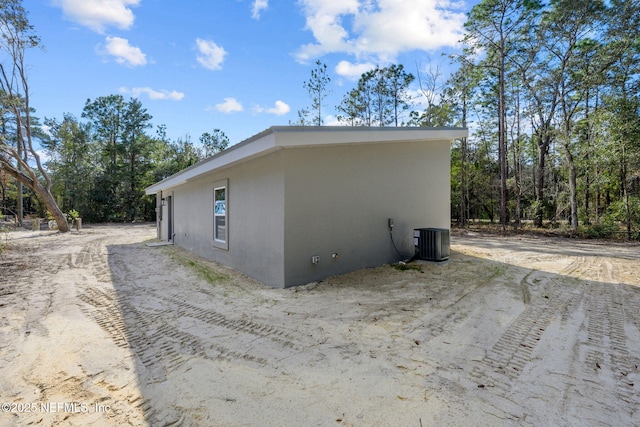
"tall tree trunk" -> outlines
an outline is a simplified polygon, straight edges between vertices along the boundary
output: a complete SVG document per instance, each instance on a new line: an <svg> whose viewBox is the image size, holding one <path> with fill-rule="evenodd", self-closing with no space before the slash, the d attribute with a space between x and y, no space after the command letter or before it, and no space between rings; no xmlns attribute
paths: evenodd
<svg viewBox="0 0 640 427"><path fill-rule="evenodd" d="M500 203L499 207L500 223L505 229L508 220L507 215L507 205L508 201L507 186L507 175L508 171L507 164L506 118L505 96L505 43L504 38L501 38L499 51L500 56L499 63L499 88L498 111L499 109L498 125L499 163L500 185Z"/></svg>
<svg viewBox="0 0 640 427"><path fill-rule="evenodd" d="M467 186L468 188L467 179L467 138L461 138L461 174L460 211L459 216L460 220L459 223L460 227L465 227L467 224Z"/></svg>
<svg viewBox="0 0 640 427"><path fill-rule="evenodd" d="M576 166L572 155L568 146L568 141L564 145L565 147L568 165L570 174L569 178L570 194L570 217L571 229L577 230L578 226L577 198L577 175Z"/></svg>
<svg viewBox="0 0 640 427"><path fill-rule="evenodd" d="M468 220L467 214L468 206L468 172L467 168L468 146L468 142L466 137L461 139L461 186L460 221L460 227L466 227ZM467 106L466 93L463 93L462 98L462 119L461 123L462 127L467 127Z"/></svg>
<svg viewBox="0 0 640 427"><path fill-rule="evenodd" d="M586 132L584 137L584 141L586 146L585 164L588 166L585 169L585 177L584 181L585 185L585 199L584 203L585 211L585 223L590 225L590 208L591 186L591 168L590 170L591 138L590 107L589 103L590 95L590 90L587 88L585 99L585 120Z"/></svg>
<svg viewBox="0 0 640 427"><path fill-rule="evenodd" d="M534 217L534 225L537 227L542 227L543 223L544 184L544 176L546 164L546 156L550 142L550 137L547 135L538 135L537 147L538 161L536 171L536 207Z"/></svg>
<svg viewBox="0 0 640 427"><path fill-rule="evenodd" d="M631 240L631 228L632 223L630 202L629 197L629 193L627 183L627 166L626 151L625 142L622 145L622 154L621 175L620 179L621 183L621 194L623 198L625 206L625 219L627 235L627 239Z"/></svg>
<svg viewBox="0 0 640 427"><path fill-rule="evenodd" d="M600 211L601 195L600 186L596 184L595 205L595 224L599 224L599 215ZM595 177L597 183L598 178L599 180L599 172L597 164L596 166Z"/></svg>
<svg viewBox="0 0 640 427"><path fill-rule="evenodd" d="M520 180L521 164L521 144L520 109L520 92L516 91L517 95L515 99L516 103L515 109L516 113L516 133L514 141L513 154L514 181L515 187L515 209L514 228L516 232L521 224L521 184Z"/></svg>
<svg viewBox="0 0 640 427"><path fill-rule="evenodd" d="M6 204L7 200L6 196L7 188L6 181L6 177L1 168L0 171L0 189L2 193L2 203L0 206L0 217L2 217L5 213Z"/></svg>
<svg viewBox="0 0 640 427"><path fill-rule="evenodd" d="M631 209L629 197L629 193L626 189L626 185L625 188L625 198L626 220L626 224L627 238L628 240L632 240L632 232Z"/></svg>
<svg viewBox="0 0 640 427"><path fill-rule="evenodd" d="M23 195L23 184L18 179L17 184L17 199L16 214L17 218L16 218L18 226L22 226L24 217L24 213L23 208L24 208ZM22 144L18 142L17 147L18 157L23 160ZM23 170L19 161L17 165L19 171Z"/></svg>

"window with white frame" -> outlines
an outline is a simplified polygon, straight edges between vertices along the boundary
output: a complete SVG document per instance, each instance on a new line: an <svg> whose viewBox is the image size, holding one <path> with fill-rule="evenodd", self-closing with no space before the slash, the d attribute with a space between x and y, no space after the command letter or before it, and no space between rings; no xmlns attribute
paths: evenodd
<svg viewBox="0 0 640 427"><path fill-rule="evenodd" d="M214 245L224 249L228 249L228 188L227 179L214 184L213 195L214 200L213 231L213 235Z"/></svg>

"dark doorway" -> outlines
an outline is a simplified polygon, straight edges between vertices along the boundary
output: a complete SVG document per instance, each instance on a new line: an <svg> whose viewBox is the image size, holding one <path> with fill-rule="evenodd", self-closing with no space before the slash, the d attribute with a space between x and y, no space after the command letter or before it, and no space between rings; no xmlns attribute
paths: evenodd
<svg viewBox="0 0 640 427"><path fill-rule="evenodd" d="M168 195L167 200L167 216L168 232L168 236L167 240L171 242L173 242L174 237L173 216L173 205L172 201L173 197Z"/></svg>

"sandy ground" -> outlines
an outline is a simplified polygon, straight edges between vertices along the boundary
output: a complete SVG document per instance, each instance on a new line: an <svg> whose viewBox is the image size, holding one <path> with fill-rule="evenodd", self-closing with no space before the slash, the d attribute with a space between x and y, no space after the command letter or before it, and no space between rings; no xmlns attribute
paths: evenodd
<svg viewBox="0 0 640 427"><path fill-rule="evenodd" d="M356 272L294 289L274 290L225 268L187 255L176 247L150 247L156 229L150 225L95 226L63 235L51 231L1 233L0 278L0 425L75 426L171 425L197 426L640 426L640 245L465 234L452 236L452 257L447 263L417 263L415 269L401 270L388 266Z"/></svg>

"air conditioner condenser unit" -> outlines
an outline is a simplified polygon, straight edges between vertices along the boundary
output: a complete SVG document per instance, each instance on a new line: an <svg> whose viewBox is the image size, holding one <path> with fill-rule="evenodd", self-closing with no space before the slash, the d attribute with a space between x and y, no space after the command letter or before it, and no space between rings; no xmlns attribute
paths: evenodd
<svg viewBox="0 0 640 427"><path fill-rule="evenodd" d="M438 261L443 261L448 259L450 254L450 243L449 230L440 228L419 228L414 230L414 242L416 257L423 260Z"/></svg>

